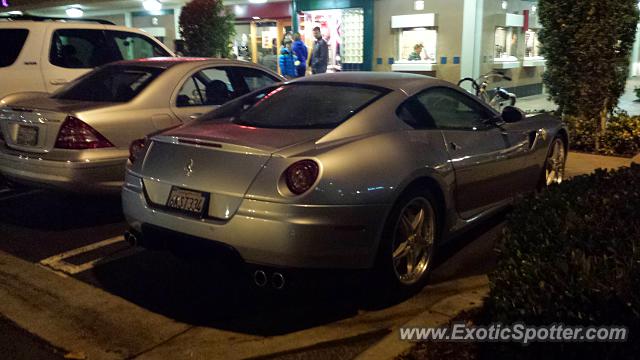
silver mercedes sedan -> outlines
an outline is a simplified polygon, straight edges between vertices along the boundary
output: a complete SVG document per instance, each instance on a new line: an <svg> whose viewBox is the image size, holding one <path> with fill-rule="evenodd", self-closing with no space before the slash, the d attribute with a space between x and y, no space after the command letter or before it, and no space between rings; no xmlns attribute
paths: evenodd
<svg viewBox="0 0 640 360"><path fill-rule="evenodd" d="M150 133L188 122L228 101L257 89L285 80L276 73L251 63L219 59L185 58L156 58L118 62L96 69L53 94L39 93L17 93L0 100L0 173L12 182L82 192L119 191L122 184L131 142Z"/></svg>
<svg viewBox="0 0 640 360"><path fill-rule="evenodd" d="M175 248L207 244L213 249L226 249L238 255L249 267L257 285L283 288L290 269L375 269L377 284L400 291L412 291L423 287L433 263L436 247L510 203L515 196L562 181L568 144L568 132L558 120L546 115L528 118L518 109L507 106L501 115L459 88L444 81L417 75L382 73L339 73L314 76L272 86L237 99L190 123L139 141L134 145L122 195L124 213L131 229L127 235L128 241L150 247L170 245Z"/></svg>

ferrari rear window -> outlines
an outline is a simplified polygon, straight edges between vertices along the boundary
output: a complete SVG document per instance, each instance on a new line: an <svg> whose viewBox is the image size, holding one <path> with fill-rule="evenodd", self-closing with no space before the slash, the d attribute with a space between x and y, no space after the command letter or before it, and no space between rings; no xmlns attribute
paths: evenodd
<svg viewBox="0 0 640 360"><path fill-rule="evenodd" d="M129 66L121 66L111 65L91 72L58 91L53 97L58 99L86 101L115 102L127 102L131 100L152 82L164 69L151 67Z"/></svg>
<svg viewBox="0 0 640 360"><path fill-rule="evenodd" d="M263 128L290 128L297 129L320 128L334 128L354 115L369 104L389 92L385 89L348 84L310 83L296 83L263 89L236 100L203 118L205 120L213 118L232 117L235 124Z"/></svg>

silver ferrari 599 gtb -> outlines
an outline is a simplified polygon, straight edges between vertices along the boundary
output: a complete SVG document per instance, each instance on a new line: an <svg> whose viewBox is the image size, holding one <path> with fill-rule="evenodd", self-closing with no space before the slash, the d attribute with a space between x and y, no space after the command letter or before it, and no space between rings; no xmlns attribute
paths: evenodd
<svg viewBox="0 0 640 360"><path fill-rule="evenodd" d="M516 195L562 181L568 145L567 131L557 119L546 115L527 118L520 110L508 106L501 115L459 88L441 80L417 75L380 73L343 73L314 76L267 87L232 101L193 122L134 143L122 193L124 212L131 229L127 238L145 246L180 237L179 247L202 242L230 249L255 268L255 283L283 286L285 269L375 269L380 283L396 289L416 290L425 284L437 246L510 203Z"/></svg>

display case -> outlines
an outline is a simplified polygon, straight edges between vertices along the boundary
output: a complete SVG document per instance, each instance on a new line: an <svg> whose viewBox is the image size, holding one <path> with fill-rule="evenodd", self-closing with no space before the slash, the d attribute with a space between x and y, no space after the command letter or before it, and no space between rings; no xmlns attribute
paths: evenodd
<svg viewBox="0 0 640 360"><path fill-rule="evenodd" d="M538 31L534 29L530 29L525 32L525 54L523 64L523 66L527 67L531 67L544 66L546 62L544 58L540 53L540 44L538 38Z"/></svg>
<svg viewBox="0 0 640 360"><path fill-rule="evenodd" d="M505 14L499 16L496 22L496 26L494 36L493 58L494 68L499 69L507 69L520 67L521 63L518 57L518 37L524 24L524 16L517 14Z"/></svg>
<svg viewBox="0 0 640 360"><path fill-rule="evenodd" d="M518 34L513 27L497 27L495 31L494 52L494 63L498 64L501 63L516 63L519 65L518 59L516 55L517 51Z"/></svg>
<svg viewBox="0 0 640 360"><path fill-rule="evenodd" d="M434 72L437 61L437 44L438 36L435 21L435 14L420 14L414 15L396 16L392 17L392 28L394 28L397 34L397 57L392 66L393 71L424 73Z"/></svg>

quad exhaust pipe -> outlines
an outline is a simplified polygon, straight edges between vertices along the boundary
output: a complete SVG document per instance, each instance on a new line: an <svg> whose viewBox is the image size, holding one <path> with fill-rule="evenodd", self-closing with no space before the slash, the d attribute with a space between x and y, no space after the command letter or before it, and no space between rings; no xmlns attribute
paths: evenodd
<svg viewBox="0 0 640 360"><path fill-rule="evenodd" d="M255 285L262 288L268 285L277 290L280 290L284 289L286 283L285 278L283 274L278 272L273 272L269 278L268 274L263 270L256 270L253 274L253 278Z"/></svg>
<svg viewBox="0 0 640 360"><path fill-rule="evenodd" d="M124 235L124 239L131 245L133 246L137 246L138 244L138 240L137 236L133 233L129 231L125 231Z"/></svg>

